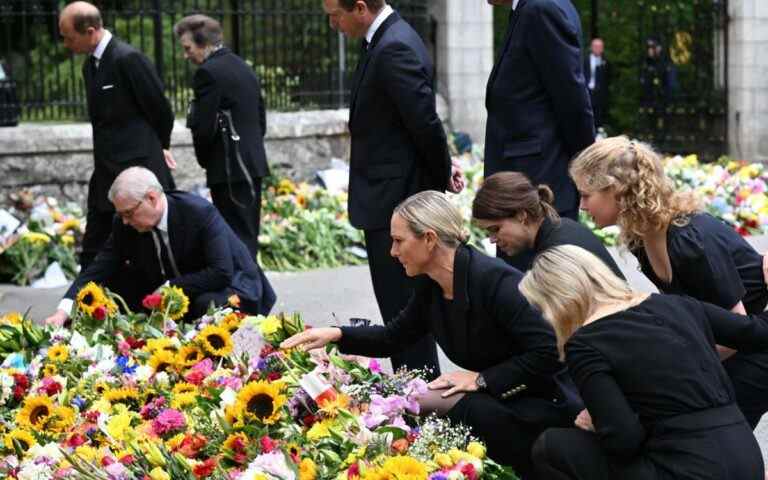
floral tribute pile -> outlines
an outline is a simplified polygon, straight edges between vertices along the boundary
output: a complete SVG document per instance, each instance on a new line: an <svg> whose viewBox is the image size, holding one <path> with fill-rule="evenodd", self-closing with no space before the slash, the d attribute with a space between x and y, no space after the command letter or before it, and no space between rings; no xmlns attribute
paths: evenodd
<svg viewBox="0 0 768 480"><path fill-rule="evenodd" d="M78 266L75 253L84 233L84 224L82 210L72 203L62 204L52 197L35 196L28 191L21 191L11 195L14 207L0 212L0 281L13 283L19 285L28 285L43 275L51 264L57 263L68 280L72 280L76 274Z"/></svg>
<svg viewBox="0 0 768 480"><path fill-rule="evenodd" d="M237 297L230 299L231 306L210 311L204 317L188 325L174 322L187 310L188 300L181 290L169 286L143 300L148 312L128 312L118 296L92 283L79 292L72 328L35 327L19 314L9 314L0 319L0 342L18 342L0 350L4 359L0 373L0 417L2 433L0 448L0 477L16 479L163 480L175 479L256 480L441 480L516 479L514 473L486 458L484 446L466 428L435 417L419 418L417 398L427 387L419 372L383 373L375 360L340 355L334 347L312 352L279 350L280 341L306 328L298 315L245 316L237 311Z"/></svg>

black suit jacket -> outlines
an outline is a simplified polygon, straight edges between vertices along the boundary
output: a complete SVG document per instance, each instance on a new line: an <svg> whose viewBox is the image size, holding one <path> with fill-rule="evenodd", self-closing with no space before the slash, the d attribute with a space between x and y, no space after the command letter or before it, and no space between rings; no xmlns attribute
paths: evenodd
<svg viewBox="0 0 768 480"><path fill-rule="evenodd" d="M544 183L550 186L555 194L556 208L561 212L578 207L578 193L568 174L568 163L574 155L594 142L595 133L592 109L582 71L580 19L570 0L521 0L511 17L503 48L489 78L486 96L487 118L485 152L485 177L500 171L519 171L526 174L534 184Z"/></svg>
<svg viewBox="0 0 768 480"><path fill-rule="evenodd" d="M592 99L594 103L593 108L605 110L608 102L610 79L610 64L603 58L602 64L595 68L595 87L592 91ZM584 63L583 71L586 85L589 85L591 78L591 70L590 55L587 53Z"/></svg>
<svg viewBox="0 0 768 480"><path fill-rule="evenodd" d="M517 288L523 274L499 259L489 257L470 247L459 247L454 262L454 300L445 300L440 285L425 276L418 278L415 292L406 308L395 319L384 326L356 327L343 327L339 348L344 352L385 358L401 351L430 332L450 360L462 368L482 373L486 381L489 393L507 404L521 420L535 422L548 419L556 424L563 414L563 409L554 405L551 400L563 394L556 385L554 376L564 368L559 361L554 331L541 315L532 309Z"/></svg>
<svg viewBox="0 0 768 480"><path fill-rule="evenodd" d="M394 11L376 31L369 49L362 54L352 87L349 127L351 135L349 198L350 221L356 228L367 229L388 228L391 215L396 205L412 194L429 189L444 191L447 187L451 166L445 132L436 111L432 61L419 35Z"/></svg>
<svg viewBox="0 0 768 480"><path fill-rule="evenodd" d="M245 177L234 156L230 157L230 176L226 172L224 148L217 120L217 111L230 109L234 126L240 138L239 146L242 159L252 178L268 176L269 172L263 139L266 131L266 113L259 80L252 68L227 48L221 48L210 55L196 71L193 79L194 97L188 120L188 126L191 130L197 161L206 171L208 185L226 183L228 179L232 182L245 181Z"/></svg>
<svg viewBox="0 0 768 480"><path fill-rule="evenodd" d="M133 272L137 283L144 286L148 295L167 280L172 284L182 288L191 299L208 292L217 292L229 287L240 297L243 309L250 313L267 313L276 301L275 293L260 268L256 265L244 244L238 239L213 205L205 199L189 193L176 191L166 193L168 204L168 237L180 276L166 279L161 272L151 232L141 233L126 225L116 215L110 238L95 259L77 278L66 293L65 298L74 298L79 290L88 282L106 283L115 275L125 271Z"/></svg>
<svg viewBox="0 0 768 480"><path fill-rule="evenodd" d="M95 164L89 187L88 208L100 211L114 211L113 205L108 201L107 192L117 175L127 167L139 165L152 170L165 188L173 188L174 184L170 171L165 163L162 148L169 148L174 116L169 102L163 92L163 85L154 67L144 54L133 47L113 37L108 44L97 69L92 56L88 58L82 67L87 92L88 110L93 130L93 143Z"/></svg>

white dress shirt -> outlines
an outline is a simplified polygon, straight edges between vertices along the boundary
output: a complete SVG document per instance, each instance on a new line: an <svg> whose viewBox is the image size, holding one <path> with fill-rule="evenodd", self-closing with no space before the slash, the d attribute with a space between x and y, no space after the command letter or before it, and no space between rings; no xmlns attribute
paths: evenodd
<svg viewBox="0 0 768 480"><path fill-rule="evenodd" d="M375 34L378 29L384 22L394 11L390 5L385 5L374 20L370 26L366 34L366 40L370 47L370 44Z"/></svg>
<svg viewBox="0 0 768 480"><path fill-rule="evenodd" d="M513 0L512 6L512 10L514 10L516 9L518 4L520 0Z"/></svg>
<svg viewBox="0 0 768 480"><path fill-rule="evenodd" d="M113 36L110 31L104 29L102 37L96 48L92 54L95 59L95 65L97 69L101 59L109 43Z"/></svg>

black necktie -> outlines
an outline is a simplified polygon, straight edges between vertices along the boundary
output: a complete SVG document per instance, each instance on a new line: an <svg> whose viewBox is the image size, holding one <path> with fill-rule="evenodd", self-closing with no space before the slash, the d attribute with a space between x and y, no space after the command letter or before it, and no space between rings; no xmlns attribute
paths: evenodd
<svg viewBox="0 0 768 480"><path fill-rule="evenodd" d="M363 56L367 51L369 46L369 42L364 38L361 43L361 49Z"/></svg>

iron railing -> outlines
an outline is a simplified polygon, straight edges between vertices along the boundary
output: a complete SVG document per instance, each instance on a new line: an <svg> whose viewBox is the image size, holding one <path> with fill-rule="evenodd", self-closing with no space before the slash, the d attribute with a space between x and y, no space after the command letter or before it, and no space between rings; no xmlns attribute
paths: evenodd
<svg viewBox="0 0 768 480"><path fill-rule="evenodd" d="M172 32L173 24L189 13L204 13L220 20L225 31L225 43L250 64L260 74L268 109L284 111L343 107L348 104L350 77L356 65L359 49L340 34L331 30L320 0L96 0L95 4L101 8L106 28L144 52L154 63L164 82L167 94L177 115L183 115L191 98L191 78L194 68L183 59L181 48ZM61 44L58 31L58 13L68 1L62 0L0 0L0 61L7 76L14 81L23 120L43 121L56 120L81 120L86 118L85 93L81 72L82 56L72 56ZM431 37L427 0L394 0L390 2L427 41ZM0 115L9 110L2 105L4 96L0 96Z"/></svg>

